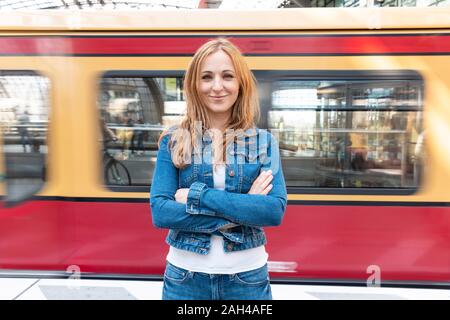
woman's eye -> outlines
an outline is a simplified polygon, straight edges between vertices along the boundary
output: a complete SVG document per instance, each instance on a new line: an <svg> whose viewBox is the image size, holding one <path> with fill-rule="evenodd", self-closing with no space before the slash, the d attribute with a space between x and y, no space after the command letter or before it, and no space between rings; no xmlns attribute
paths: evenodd
<svg viewBox="0 0 450 320"><path fill-rule="evenodd" d="M234 78L235 77L231 74L227 74L223 76L225 77L223 78L230 79Z"/></svg>
<svg viewBox="0 0 450 320"><path fill-rule="evenodd" d="M211 76L207 75L204 75L204 77L203 75L201 79L203 80L207 80L211 79Z"/></svg>

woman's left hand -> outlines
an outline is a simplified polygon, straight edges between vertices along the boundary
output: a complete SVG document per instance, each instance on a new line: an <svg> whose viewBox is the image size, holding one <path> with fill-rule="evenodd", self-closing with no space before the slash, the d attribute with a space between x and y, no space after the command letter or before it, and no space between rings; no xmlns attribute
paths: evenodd
<svg viewBox="0 0 450 320"><path fill-rule="evenodd" d="M187 203L187 199L189 191L189 188L180 188L182 189L178 189L175 194L175 198L176 202L182 203L185 204Z"/></svg>

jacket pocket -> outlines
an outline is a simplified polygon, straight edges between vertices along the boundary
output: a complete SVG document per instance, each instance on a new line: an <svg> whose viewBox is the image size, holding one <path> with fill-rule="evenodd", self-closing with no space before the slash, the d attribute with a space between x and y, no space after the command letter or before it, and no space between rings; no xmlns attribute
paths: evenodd
<svg viewBox="0 0 450 320"><path fill-rule="evenodd" d="M243 193L247 193L250 189L253 183L259 175L261 170L262 165L260 163L252 164L246 163L241 165L242 167L242 173L243 177L242 182L243 180L242 191Z"/></svg>
<svg viewBox="0 0 450 320"><path fill-rule="evenodd" d="M189 188L192 183L194 182L195 178L195 176L191 166L189 166L185 168L179 170L179 187L182 188Z"/></svg>

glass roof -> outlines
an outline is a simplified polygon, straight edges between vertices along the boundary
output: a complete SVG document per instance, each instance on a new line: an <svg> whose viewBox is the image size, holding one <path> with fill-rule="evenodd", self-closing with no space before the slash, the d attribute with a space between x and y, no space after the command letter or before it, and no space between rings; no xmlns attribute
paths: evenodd
<svg viewBox="0 0 450 320"><path fill-rule="evenodd" d="M233 9L262 9L285 8L314 7L368 7L381 6L385 7L394 6L417 6L421 7L432 6L450 6L450 0L0 0L0 10L29 9L84 9L91 10L104 9L108 10L135 9L187 9L206 8Z"/></svg>
<svg viewBox="0 0 450 320"><path fill-rule="evenodd" d="M134 9L132 8L141 9L190 9L197 8L200 0L2 0L0 3L0 10L17 9Z"/></svg>

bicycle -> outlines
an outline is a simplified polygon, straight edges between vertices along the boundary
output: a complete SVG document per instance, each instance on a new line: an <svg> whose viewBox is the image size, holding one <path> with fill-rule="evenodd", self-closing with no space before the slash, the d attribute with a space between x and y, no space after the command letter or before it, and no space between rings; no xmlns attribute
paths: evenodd
<svg viewBox="0 0 450 320"><path fill-rule="evenodd" d="M104 175L104 181L108 185L131 186L131 177L129 172L125 165L108 152L108 148L105 146L112 140L108 140L104 142L103 153ZM112 141L116 141L118 139L113 139Z"/></svg>

